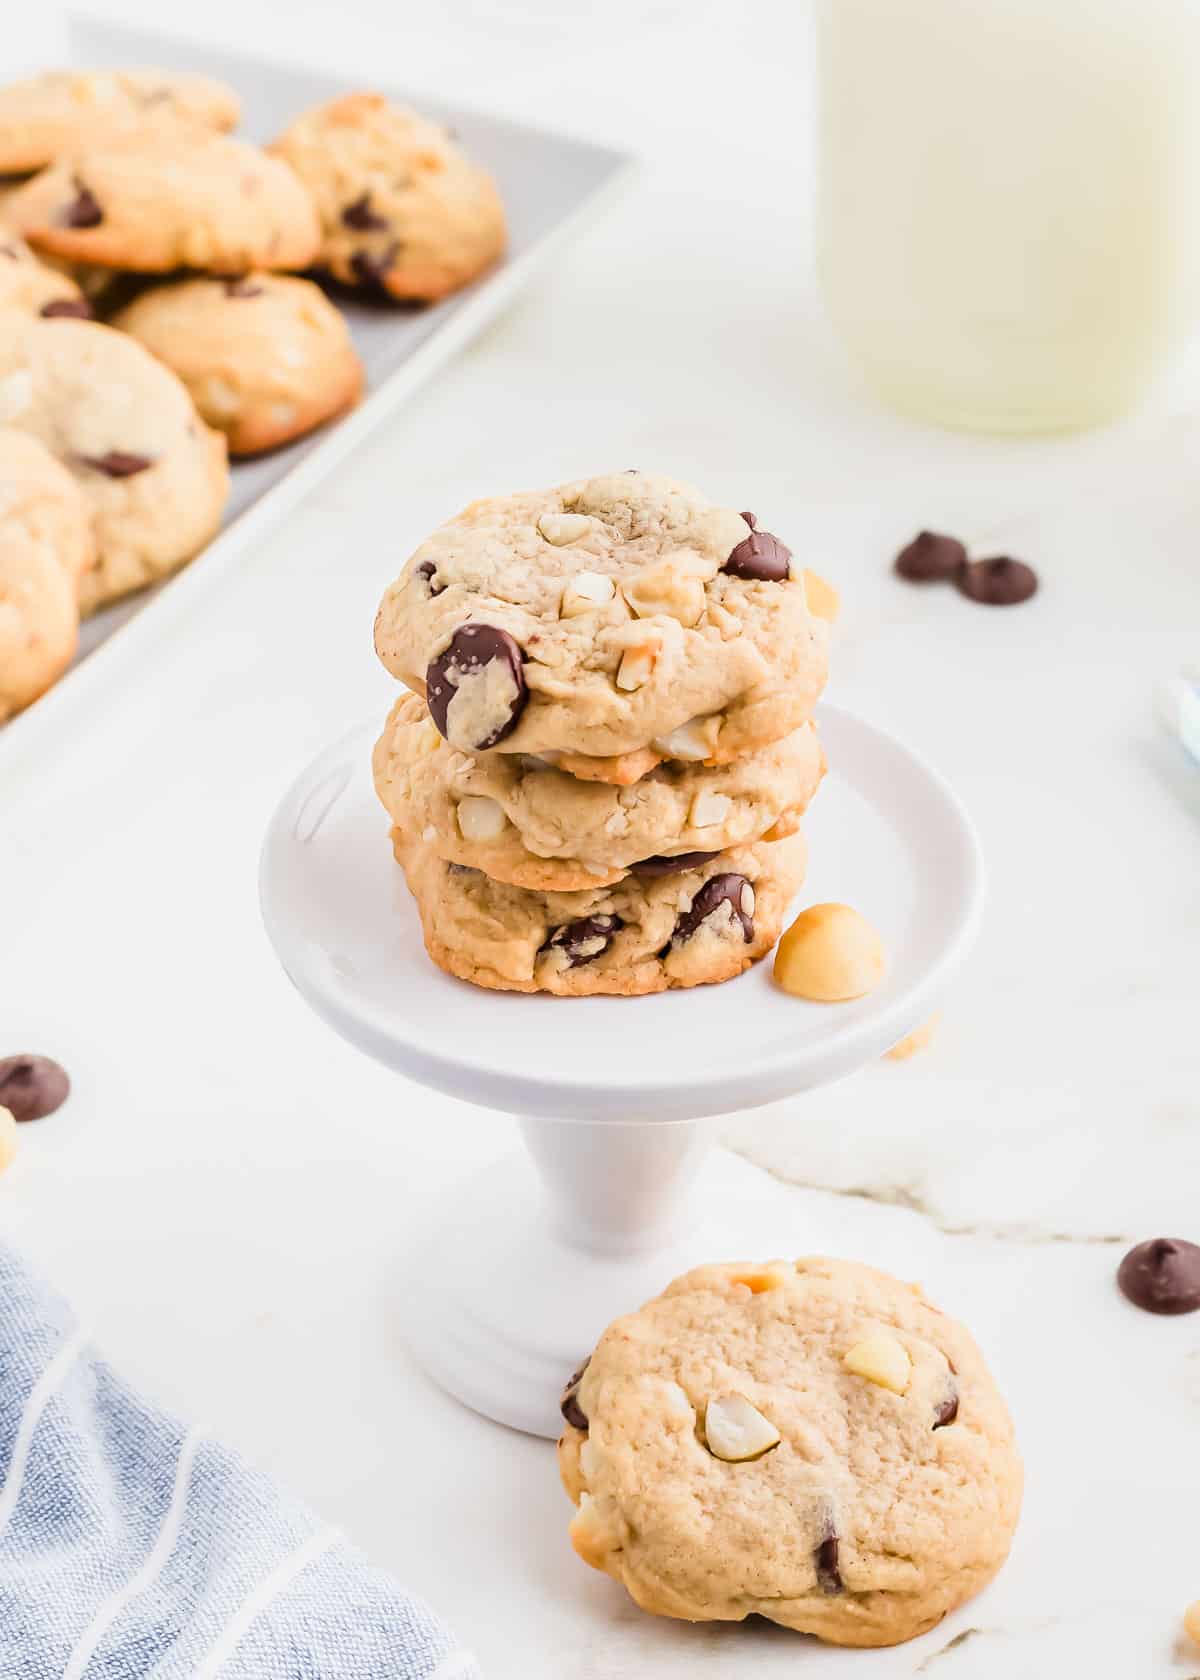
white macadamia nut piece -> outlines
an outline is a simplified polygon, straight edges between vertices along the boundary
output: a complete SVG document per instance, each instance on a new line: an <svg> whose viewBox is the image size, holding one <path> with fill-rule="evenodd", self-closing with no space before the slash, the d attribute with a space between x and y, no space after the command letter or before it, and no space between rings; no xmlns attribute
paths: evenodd
<svg viewBox="0 0 1200 1680"><path fill-rule="evenodd" d="M728 1462L744 1462L758 1457L778 1444L781 1439L780 1433L770 1421L742 1395L733 1393L711 1400L705 1410L704 1431L709 1449L714 1456Z"/></svg>
<svg viewBox="0 0 1200 1680"><path fill-rule="evenodd" d="M906 1392L911 1376L912 1366L910 1356L902 1344L892 1336L882 1333L875 1333L860 1340L845 1353L842 1362L844 1369L900 1396Z"/></svg>

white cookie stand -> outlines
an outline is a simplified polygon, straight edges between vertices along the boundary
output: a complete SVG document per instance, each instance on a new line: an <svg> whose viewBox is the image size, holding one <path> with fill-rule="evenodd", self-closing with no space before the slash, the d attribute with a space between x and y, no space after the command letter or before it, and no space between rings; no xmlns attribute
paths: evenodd
<svg viewBox="0 0 1200 1680"><path fill-rule="evenodd" d="M713 1116L760 1105L832 1081L877 1057L930 1015L972 942L983 906L982 866L974 830L954 795L929 767L887 733L828 703L818 717L831 769L807 822L812 862L801 903L840 898L861 909L881 931L890 957L886 980L870 997L842 1005L805 1004L773 985L769 960L732 983L640 999L563 999L483 991L442 974L430 963L371 782L370 754L377 727L360 728L323 753L291 788L270 824L262 858L261 899L267 929L290 979L319 1015L356 1046L409 1077L461 1098L516 1115L528 1154L485 1167L438 1205L397 1290L412 1350L433 1379L468 1406L509 1426L548 1437L558 1434L560 1388L609 1320L655 1294L672 1276L703 1260L767 1258L782 1247L754 1210L754 1175L705 1164Z"/></svg>

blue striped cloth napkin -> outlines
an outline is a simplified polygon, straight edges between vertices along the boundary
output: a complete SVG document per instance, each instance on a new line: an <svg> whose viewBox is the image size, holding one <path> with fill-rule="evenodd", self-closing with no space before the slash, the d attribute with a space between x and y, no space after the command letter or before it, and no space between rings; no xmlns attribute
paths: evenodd
<svg viewBox="0 0 1200 1680"><path fill-rule="evenodd" d="M17 1254L0 1244L0 1676L5 1680L385 1680L479 1680L479 1668L428 1608L353 1551L341 1536L222 1446L143 1401L95 1354L64 1304L32 1276Z"/></svg>

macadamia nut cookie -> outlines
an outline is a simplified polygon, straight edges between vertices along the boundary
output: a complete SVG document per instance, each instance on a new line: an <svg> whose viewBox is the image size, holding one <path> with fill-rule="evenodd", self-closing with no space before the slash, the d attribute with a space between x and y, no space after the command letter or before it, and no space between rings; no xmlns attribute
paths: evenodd
<svg viewBox="0 0 1200 1680"><path fill-rule="evenodd" d="M508 754L469 755L448 746L415 696L407 693L396 703L374 753L375 787L393 822L411 843L429 846L441 858L480 869L496 880L530 888L566 891L614 884L631 870L645 880L753 841L782 839L794 832L824 773L823 756L812 724L754 755L725 766L663 764L630 787L579 780L537 759Z"/></svg>
<svg viewBox="0 0 1200 1680"><path fill-rule="evenodd" d="M321 222L320 263L342 282L378 289L400 300L433 301L469 282L501 254L506 238L504 210L489 175L474 166L440 128L378 94L356 93L302 114L270 148L291 165L315 199Z"/></svg>
<svg viewBox="0 0 1200 1680"><path fill-rule="evenodd" d="M112 325L134 337L183 380L205 422L225 433L232 455L254 454L301 436L354 404L362 388L362 368L343 317L313 282L296 277L254 272L233 279L194 278L151 288L113 318Z"/></svg>
<svg viewBox="0 0 1200 1680"><path fill-rule="evenodd" d="M316 256L320 231L311 198L286 163L240 140L173 125L145 144L128 135L83 145L61 157L7 201L6 216L36 250L72 261L146 272L191 268L238 275L252 268L283 269L307 267Z"/></svg>
<svg viewBox="0 0 1200 1680"><path fill-rule="evenodd" d="M581 754L618 783L628 779L625 755L634 755L640 774L659 758L719 764L789 735L809 718L825 680L828 625L809 608L803 578L786 547L748 515L716 505L672 479L629 471L542 491L476 502L420 546L383 600L376 624L376 648L388 669L425 698L436 726L460 751L571 755L570 769L579 774Z"/></svg>
<svg viewBox="0 0 1200 1680"><path fill-rule="evenodd" d="M80 606L84 612L166 575L192 557L217 530L229 487L224 438L203 425L181 381L130 337L90 321L28 319L9 312L0 319L0 421L34 435L71 473L88 510L95 548L94 561L80 580Z"/></svg>
<svg viewBox="0 0 1200 1680"><path fill-rule="evenodd" d="M673 1282L661 1296L610 1326L565 1393L559 1459L564 1485L578 1507L569 1532L579 1556L623 1584L643 1610L690 1620L740 1620L753 1613L842 1646L885 1646L915 1638L987 1584L1007 1557L1019 1514L1023 1473L1006 1407L970 1334L926 1300L921 1290L859 1264L807 1258L794 1263L702 1266Z"/></svg>
<svg viewBox="0 0 1200 1680"><path fill-rule="evenodd" d="M482 872L444 861L429 845L411 844L394 829L394 846L420 913L426 947L433 961L447 972L485 988L575 996L602 994L638 995L723 981L739 974L769 951L804 873L806 854L803 837L734 849L672 873L644 878L632 875L611 886L576 892L537 892L494 881Z"/></svg>
<svg viewBox="0 0 1200 1680"><path fill-rule="evenodd" d="M0 721L10 716L44 693L69 665L77 646L79 580L92 555L89 521L83 497L71 475L36 438L10 427L0 427Z"/></svg>
<svg viewBox="0 0 1200 1680"><path fill-rule="evenodd" d="M29 172L41 169L84 140L171 120L217 131L232 129L239 119L239 101L226 85L201 75L154 69L51 71L0 88L0 174Z"/></svg>

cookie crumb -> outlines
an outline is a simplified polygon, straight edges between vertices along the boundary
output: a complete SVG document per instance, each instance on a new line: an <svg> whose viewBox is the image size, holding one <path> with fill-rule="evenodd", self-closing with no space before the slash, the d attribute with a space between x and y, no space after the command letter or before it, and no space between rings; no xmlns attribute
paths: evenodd
<svg viewBox="0 0 1200 1680"><path fill-rule="evenodd" d="M935 1037L941 1018L940 1013L936 1013L930 1018L892 1046L885 1054L885 1059L905 1062L929 1047Z"/></svg>

